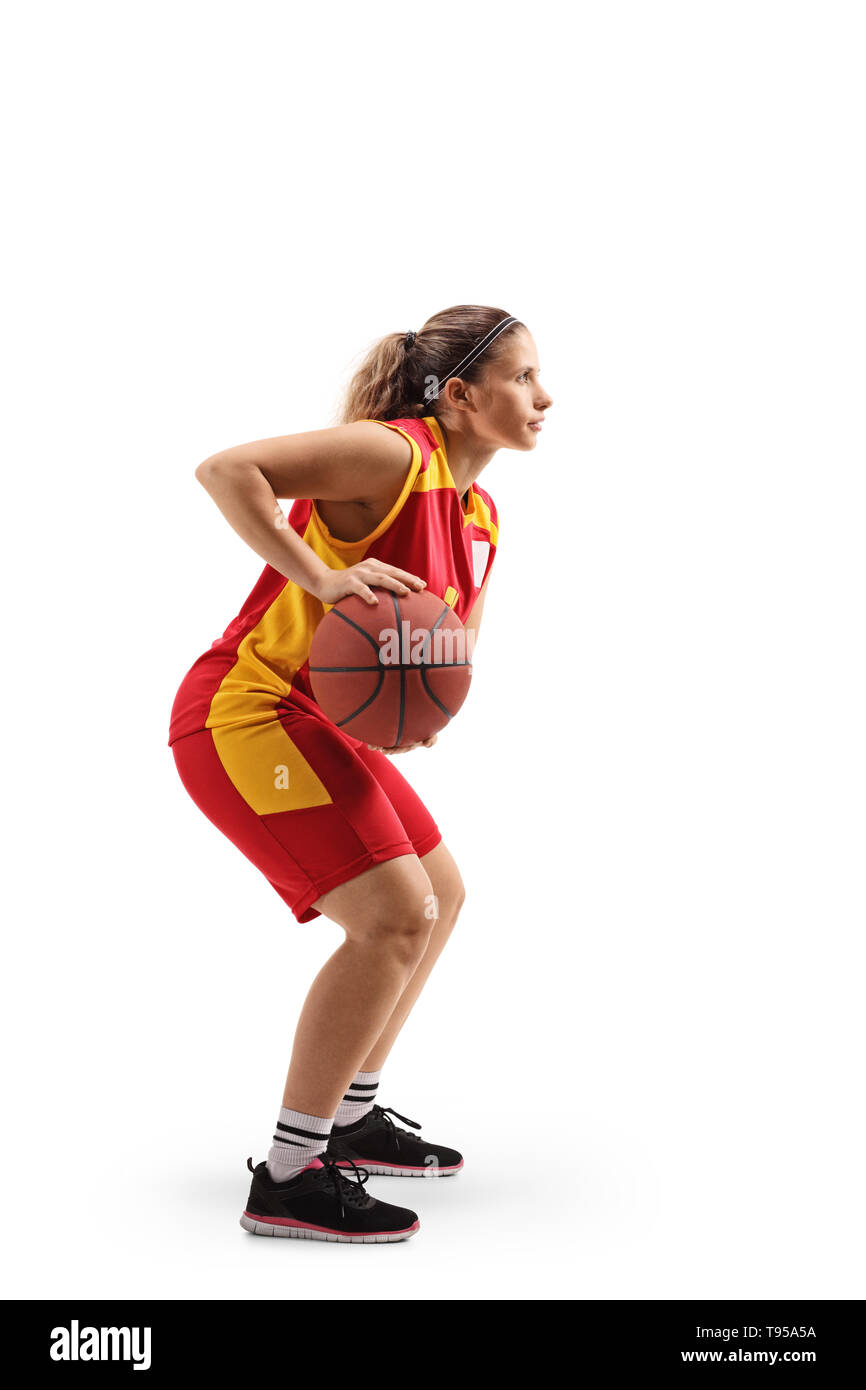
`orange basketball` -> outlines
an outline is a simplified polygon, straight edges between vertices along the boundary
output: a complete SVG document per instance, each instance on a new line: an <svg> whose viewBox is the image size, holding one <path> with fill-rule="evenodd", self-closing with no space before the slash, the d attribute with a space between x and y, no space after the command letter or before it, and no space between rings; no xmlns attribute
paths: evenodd
<svg viewBox="0 0 866 1390"><path fill-rule="evenodd" d="M317 702L333 722L351 736L366 743L389 748L423 741L444 727L457 712L466 698L471 680L471 635L443 599L425 590L401 597L391 590L374 587L380 602L373 606L355 594L339 599L316 629L309 655L310 684Z"/></svg>

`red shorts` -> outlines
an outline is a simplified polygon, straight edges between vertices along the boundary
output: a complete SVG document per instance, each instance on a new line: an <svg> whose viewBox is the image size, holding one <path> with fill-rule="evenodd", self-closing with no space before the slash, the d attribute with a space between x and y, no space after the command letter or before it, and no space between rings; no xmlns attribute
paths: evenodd
<svg viewBox="0 0 866 1390"><path fill-rule="evenodd" d="M171 745L182 784L202 811L261 871L301 923L321 915L312 904L326 892L380 862L406 854L425 855L441 841L441 833L424 804L387 755L372 750L343 733L307 701L281 703L278 720L223 729L204 730L181 737Z"/></svg>

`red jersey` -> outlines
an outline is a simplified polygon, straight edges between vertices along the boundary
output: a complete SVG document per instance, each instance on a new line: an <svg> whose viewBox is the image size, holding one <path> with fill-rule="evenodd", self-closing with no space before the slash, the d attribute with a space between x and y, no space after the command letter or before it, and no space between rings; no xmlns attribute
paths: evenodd
<svg viewBox="0 0 866 1390"><path fill-rule="evenodd" d="M385 518L368 536L353 542L331 536L312 499L294 501L288 523L332 570L346 568L372 556L424 578L429 591L443 598L463 622L468 617L492 565L498 542L498 517L492 498L474 482L461 499L449 469L441 427L434 417L374 422L402 433L412 445L412 460L402 490ZM220 736L273 721L275 726L287 701L315 705L308 677L308 653L318 624L330 607L267 564L238 616L190 669L177 694L171 715L169 743L205 729L212 730L220 757L230 762L233 780L246 780L243 758L244 738ZM305 790L315 801L318 789L311 783Z"/></svg>

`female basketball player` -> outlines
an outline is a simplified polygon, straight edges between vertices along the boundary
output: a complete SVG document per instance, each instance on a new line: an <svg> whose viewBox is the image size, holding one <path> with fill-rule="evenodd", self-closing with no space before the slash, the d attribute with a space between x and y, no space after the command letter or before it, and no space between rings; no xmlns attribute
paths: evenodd
<svg viewBox="0 0 866 1390"><path fill-rule="evenodd" d="M312 637L327 608L351 593L374 605L383 589L402 595L427 586L477 635L498 537L496 508L476 480L498 449L532 450L551 399L540 383L536 348L526 327L500 309L465 304L437 313L417 332L389 334L373 348L351 382L339 426L232 447L202 462L195 473L233 528L267 564L236 620L188 672L175 698L169 736L180 777L199 808L262 871L300 923L324 914L344 929L345 940L315 978L298 1022L283 1100L268 1160L256 1165L241 1225L256 1234L361 1242L401 1240L419 1229L416 1213L371 1197L363 1188L369 1174L453 1175L462 1165L461 1154L394 1125L393 1115L417 1130L417 1123L375 1103L381 1070L453 927L465 895L460 875L429 812L387 755L403 749L377 750L346 735L327 718L312 697L307 660ZM254 953L247 963L248 985L273 984L273 961ZM276 499L296 499L287 521Z"/></svg>

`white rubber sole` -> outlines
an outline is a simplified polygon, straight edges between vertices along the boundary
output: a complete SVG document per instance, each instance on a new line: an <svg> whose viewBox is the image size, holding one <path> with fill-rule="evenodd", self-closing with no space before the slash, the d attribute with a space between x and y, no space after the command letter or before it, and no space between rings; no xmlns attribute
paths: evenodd
<svg viewBox="0 0 866 1390"><path fill-rule="evenodd" d="M391 1243L409 1238L418 1232L420 1223L401 1231L364 1234L346 1234L319 1228L267 1223L244 1213L240 1219L240 1224L243 1229L255 1235L288 1238L328 1241L338 1243Z"/></svg>
<svg viewBox="0 0 866 1390"><path fill-rule="evenodd" d="M358 1167L364 1169L372 1175L385 1175L417 1178L446 1177L455 1175L462 1170L463 1164L447 1168L426 1167L422 1169L418 1168L400 1168L393 1166L376 1165L360 1160L355 1160ZM341 1161L337 1160L338 1166L342 1166Z"/></svg>

